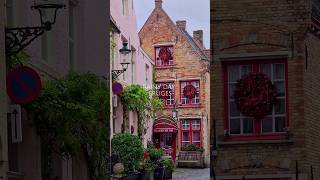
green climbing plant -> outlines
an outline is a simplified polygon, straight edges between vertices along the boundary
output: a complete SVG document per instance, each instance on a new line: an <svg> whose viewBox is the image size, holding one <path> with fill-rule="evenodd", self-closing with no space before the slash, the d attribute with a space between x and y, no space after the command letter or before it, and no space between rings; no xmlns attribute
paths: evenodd
<svg viewBox="0 0 320 180"><path fill-rule="evenodd" d="M6 64L7 70L13 69L15 67L24 65L28 63L30 59L30 56L24 51L20 51L19 53L9 56L6 57Z"/></svg>
<svg viewBox="0 0 320 180"><path fill-rule="evenodd" d="M151 118L155 117L156 112L160 111L163 107L163 105L162 101L158 98L154 92L154 90L147 90L141 86L139 85L134 84L125 87L124 91L120 96L121 101L124 107L124 125L128 130L128 124L125 122L128 122L128 118L126 115L128 111L133 111L137 112L138 116L138 135L141 139L142 138L145 125L148 121Z"/></svg>
<svg viewBox="0 0 320 180"><path fill-rule="evenodd" d="M40 136L42 141L50 152L59 154L64 158L76 157L80 153L85 154L88 163L91 179L102 180L106 178L108 173L109 145L109 96L108 85L93 74L78 74L72 73L64 78L57 80L49 80L44 82L40 97L26 107ZM51 172L46 173L51 174Z"/></svg>

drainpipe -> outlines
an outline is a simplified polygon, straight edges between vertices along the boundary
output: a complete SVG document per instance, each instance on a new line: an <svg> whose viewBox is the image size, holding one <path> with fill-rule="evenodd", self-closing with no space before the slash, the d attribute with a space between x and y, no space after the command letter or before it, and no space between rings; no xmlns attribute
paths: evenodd
<svg viewBox="0 0 320 180"><path fill-rule="evenodd" d="M211 136L210 140L211 138L210 145L211 149L210 156L210 178L214 180L216 180L216 177L213 164L213 160L215 159L217 155L217 151L216 136L216 122L214 118L212 118L211 129Z"/></svg>

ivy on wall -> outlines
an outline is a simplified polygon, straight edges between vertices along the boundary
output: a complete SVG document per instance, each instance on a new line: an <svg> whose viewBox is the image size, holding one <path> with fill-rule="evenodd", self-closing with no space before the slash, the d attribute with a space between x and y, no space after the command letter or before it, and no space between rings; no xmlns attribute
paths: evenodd
<svg viewBox="0 0 320 180"><path fill-rule="evenodd" d="M122 103L124 107L124 125L125 129L129 129L128 124L129 121L127 115L126 115L128 111L132 111L137 112L138 116L138 135L141 139L142 138L144 131L145 126L150 118L154 118L156 113L157 112L162 110L163 106L163 104L161 100L157 97L155 92L153 91L155 90L147 90L140 85L133 84L133 85L126 86L123 93L119 95Z"/></svg>
<svg viewBox="0 0 320 180"><path fill-rule="evenodd" d="M26 106L30 117L33 121L33 125L37 130L42 142L50 153L56 153L66 159L78 156L81 152L86 156L91 179L101 180L106 178L108 174L109 144L109 95L108 85L92 74L77 74L73 73L60 80L49 80L44 82L41 94L34 102ZM51 172L46 172L50 177ZM48 161L53 161L49 157ZM53 164L49 162L47 164Z"/></svg>
<svg viewBox="0 0 320 180"><path fill-rule="evenodd" d="M7 70L13 69L15 67L25 65L28 61L29 63L30 57L25 51L20 51L19 53L9 56L6 57L6 64Z"/></svg>

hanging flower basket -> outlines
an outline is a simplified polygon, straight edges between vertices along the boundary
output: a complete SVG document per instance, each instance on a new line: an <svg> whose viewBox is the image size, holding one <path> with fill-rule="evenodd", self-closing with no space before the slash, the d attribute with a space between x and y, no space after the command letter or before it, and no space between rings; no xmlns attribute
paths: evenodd
<svg viewBox="0 0 320 180"><path fill-rule="evenodd" d="M251 73L244 76L239 80L237 81L236 88L234 94L235 102L239 111L246 116L252 117L256 119L260 119L266 115L272 110L273 106L276 102L276 98L277 94L276 88L265 74L261 73Z"/></svg>
<svg viewBox="0 0 320 180"><path fill-rule="evenodd" d="M193 85L189 84L190 85L186 85L183 90L183 92L184 96L188 98L189 99L191 99L195 97L197 91L195 87Z"/></svg>
<svg viewBox="0 0 320 180"><path fill-rule="evenodd" d="M172 59L172 55L170 50L169 47L162 47L159 52L159 57L163 63L168 64L170 59Z"/></svg>

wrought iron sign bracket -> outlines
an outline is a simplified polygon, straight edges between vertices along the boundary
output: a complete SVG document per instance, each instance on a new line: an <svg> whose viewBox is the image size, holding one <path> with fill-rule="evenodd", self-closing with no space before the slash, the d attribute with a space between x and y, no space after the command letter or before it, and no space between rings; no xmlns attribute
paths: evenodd
<svg viewBox="0 0 320 180"><path fill-rule="evenodd" d="M46 31L48 31L52 28L50 24L46 24L45 26L35 27L31 27L11 28L6 28L5 31L5 35L6 55L10 56L18 53L26 47L33 41L40 36Z"/></svg>
<svg viewBox="0 0 320 180"><path fill-rule="evenodd" d="M114 79L118 78L121 74L125 72L127 70L112 70L112 78Z"/></svg>

